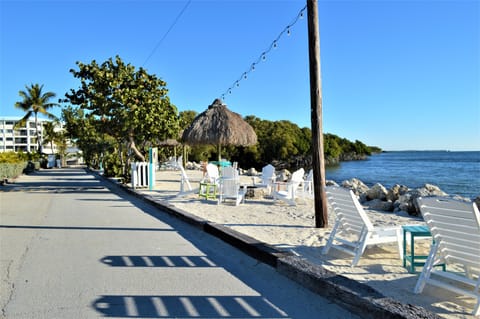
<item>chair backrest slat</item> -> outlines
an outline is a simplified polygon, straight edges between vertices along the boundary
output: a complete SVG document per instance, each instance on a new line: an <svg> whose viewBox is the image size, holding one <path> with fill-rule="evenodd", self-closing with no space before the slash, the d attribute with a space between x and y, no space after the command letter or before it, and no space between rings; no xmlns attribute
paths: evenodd
<svg viewBox="0 0 480 319"><path fill-rule="evenodd" d="M314 193L313 186L313 169L310 169L305 180L304 188L304 192L309 194L313 194Z"/></svg>
<svg viewBox="0 0 480 319"><path fill-rule="evenodd" d="M232 166L226 166L222 168L222 178L229 178L238 179L239 177L239 175L238 170L237 170Z"/></svg>
<svg viewBox="0 0 480 319"><path fill-rule="evenodd" d="M287 191L290 195L292 200L296 198L296 193L300 185L304 180L303 181L304 173L304 169L300 168L293 173L289 182L287 185Z"/></svg>
<svg viewBox="0 0 480 319"><path fill-rule="evenodd" d="M235 196L238 194L239 182L237 179L231 178L223 178L219 181L221 181L221 190L224 196L228 197Z"/></svg>
<svg viewBox="0 0 480 319"><path fill-rule="evenodd" d="M330 186L326 188L327 199L334 211L338 220L342 223L342 228L346 229L358 235L362 232L364 228L371 230L374 228L360 203L351 190L335 186Z"/></svg>
<svg viewBox="0 0 480 319"><path fill-rule="evenodd" d="M440 255L448 262L451 263L459 262L469 266L480 267L480 228L478 212L472 203L459 201L447 198L431 197L426 198L419 198L418 201L423 217L430 229L434 240L438 242Z"/></svg>
<svg viewBox="0 0 480 319"><path fill-rule="evenodd" d="M297 170L292 174L291 181L294 182L303 182L304 170L305 169L301 168Z"/></svg>
<svg viewBox="0 0 480 319"><path fill-rule="evenodd" d="M262 176L261 174L262 184L264 185L268 185L272 184L275 180L275 167L270 164L268 164L262 168Z"/></svg>
<svg viewBox="0 0 480 319"><path fill-rule="evenodd" d="M207 177L210 181L212 183L216 183L219 177L219 172L218 167L214 164L210 163L206 165Z"/></svg>

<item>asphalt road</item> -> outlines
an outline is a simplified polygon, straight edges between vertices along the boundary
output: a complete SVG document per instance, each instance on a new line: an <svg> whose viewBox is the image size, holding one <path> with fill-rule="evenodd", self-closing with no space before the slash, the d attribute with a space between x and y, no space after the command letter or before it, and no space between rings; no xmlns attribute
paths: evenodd
<svg viewBox="0 0 480 319"><path fill-rule="evenodd" d="M102 181L80 169L48 169L21 177L13 184L0 186L0 267L1 284L0 304L2 318L177 318L358 318L347 311L280 275L272 268L253 259L218 239L172 217L128 194L111 192Z"/></svg>

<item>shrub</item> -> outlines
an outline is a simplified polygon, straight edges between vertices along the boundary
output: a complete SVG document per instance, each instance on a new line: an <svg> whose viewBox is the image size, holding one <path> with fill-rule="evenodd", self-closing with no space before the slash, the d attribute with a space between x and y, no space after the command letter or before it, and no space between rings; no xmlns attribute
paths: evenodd
<svg viewBox="0 0 480 319"><path fill-rule="evenodd" d="M7 179L13 179L24 173L28 173L33 171L37 166L35 163L27 161L31 158L31 155L27 153L4 152L0 154L0 180L3 181Z"/></svg>
<svg viewBox="0 0 480 319"><path fill-rule="evenodd" d="M0 163L0 179L2 180L15 178L22 174L27 165L27 162L23 162L19 163Z"/></svg>

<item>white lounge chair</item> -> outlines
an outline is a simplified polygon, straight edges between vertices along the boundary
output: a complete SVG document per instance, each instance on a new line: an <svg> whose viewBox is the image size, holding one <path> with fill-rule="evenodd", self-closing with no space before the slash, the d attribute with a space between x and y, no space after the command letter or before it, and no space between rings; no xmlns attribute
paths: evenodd
<svg viewBox="0 0 480 319"><path fill-rule="evenodd" d="M414 293L421 293L427 283L460 294L475 298L476 302L472 314L477 317L480 313L480 213L475 203L462 202L447 198L435 197L417 199L423 217L430 229L434 242L421 274L414 289ZM452 264L464 270L452 272L447 270ZM445 264L447 271L433 267L439 264Z"/></svg>
<svg viewBox="0 0 480 319"><path fill-rule="evenodd" d="M322 254L327 254L332 247L343 251L354 256L351 266L353 267L357 265L367 246L385 243L397 242L398 250L400 259L402 259L402 242L401 227L374 227L354 193L350 190L341 187L329 186L326 189L327 201L332 208L336 216L336 222L327 242L326 246L322 249Z"/></svg>
<svg viewBox="0 0 480 319"><path fill-rule="evenodd" d="M290 181L286 183L284 182L275 182L273 185L273 191L272 189L274 200L282 200L288 203L293 206L297 205L296 204L295 200L297 196L297 192L300 184L303 182L304 170L302 167L292 174Z"/></svg>
<svg viewBox="0 0 480 319"><path fill-rule="evenodd" d="M238 171L230 166L222 168L222 175L219 180L219 195L218 204L222 203L227 199L235 199L235 205L238 206L244 199L246 192L246 185L241 185Z"/></svg>

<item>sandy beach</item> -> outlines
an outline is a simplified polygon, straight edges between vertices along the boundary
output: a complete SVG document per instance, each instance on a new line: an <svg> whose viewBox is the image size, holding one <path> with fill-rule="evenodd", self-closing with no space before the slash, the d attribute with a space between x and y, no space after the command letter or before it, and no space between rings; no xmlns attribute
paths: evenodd
<svg viewBox="0 0 480 319"><path fill-rule="evenodd" d="M199 198L198 193L199 182L202 178L202 172L197 170L186 170L193 191L179 194L181 175L180 170L162 170L156 172L156 184L154 190L141 189L148 195L165 200L174 206L209 221L224 225L280 249L287 250L311 262L322 266L332 271L373 287L384 295L405 303L421 306L445 318L476 318L470 315L476 300L427 285L422 294L414 295L413 289L417 281L419 273L411 274L403 266L397 252L396 244L387 244L367 248L358 265L354 268L350 267L352 257L333 248L328 255L322 255L321 251L333 227L335 216L329 211L329 228L319 229L314 227L314 215L313 200L309 198L299 198L295 207L269 198L246 199L245 203L235 206L233 201L227 201L219 205L216 200L207 200ZM410 216L406 212L392 213L369 210L366 211L375 226L424 224L422 219ZM429 239L420 241L416 251L428 255L430 243ZM252 184L252 178L248 176L241 176L242 183ZM418 273L422 269L417 267Z"/></svg>

